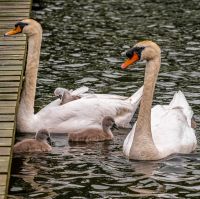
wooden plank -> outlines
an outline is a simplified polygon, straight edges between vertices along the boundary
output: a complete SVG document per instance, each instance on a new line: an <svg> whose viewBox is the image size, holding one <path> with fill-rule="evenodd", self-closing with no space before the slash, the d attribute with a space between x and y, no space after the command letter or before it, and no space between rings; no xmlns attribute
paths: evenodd
<svg viewBox="0 0 200 199"><path fill-rule="evenodd" d="M23 0L9 0L9 3L10 2L12 2L12 4L19 3L19 4L24 3L29 3L29 5L31 1ZM3 4L7 3L8 1L8 0L4 0L0 0L1 4L3 1Z"/></svg>
<svg viewBox="0 0 200 199"><path fill-rule="evenodd" d="M0 41L0 46L9 46L7 45L11 46L22 45L26 45L26 41L24 40L19 41L15 40L11 41L2 40L4 41Z"/></svg>
<svg viewBox="0 0 200 199"><path fill-rule="evenodd" d="M0 173L8 173L9 164L10 162L10 157L8 156L0 156Z"/></svg>
<svg viewBox="0 0 200 199"><path fill-rule="evenodd" d="M29 2L30 3L32 1L24 0L9 0L9 2L13 2L15 3L16 2L22 3L25 2ZM0 2L8 2L7 0L0 0Z"/></svg>
<svg viewBox="0 0 200 199"><path fill-rule="evenodd" d="M0 55L0 61L3 60L22 60L24 57L24 55Z"/></svg>
<svg viewBox="0 0 200 199"><path fill-rule="evenodd" d="M20 76L21 75L21 71L0 71L0 76ZM1 91L0 90L0 92L1 92Z"/></svg>
<svg viewBox="0 0 200 199"><path fill-rule="evenodd" d="M24 19L24 17L18 16L4 16L3 18L3 15L0 19L2 20L0 21L20 21Z"/></svg>
<svg viewBox="0 0 200 199"><path fill-rule="evenodd" d="M0 107L0 114L15 114L15 107Z"/></svg>
<svg viewBox="0 0 200 199"><path fill-rule="evenodd" d="M24 55L24 50L11 50L13 49L7 51L6 49L6 51L4 50L0 51L1 56L4 55Z"/></svg>
<svg viewBox="0 0 200 199"><path fill-rule="evenodd" d="M19 46L9 46L3 45L5 46L0 46L0 52L3 51L7 51L20 50L25 50L26 46L25 45ZM0 31L1 33L1 29ZM4 33L5 33L5 32L4 31Z"/></svg>
<svg viewBox="0 0 200 199"><path fill-rule="evenodd" d="M0 146L11 146L12 144L12 139L14 138L0 138Z"/></svg>
<svg viewBox="0 0 200 199"><path fill-rule="evenodd" d="M20 83L21 82L0 82L0 87L4 87L2 88L9 87L19 87ZM1 98L1 100L2 100L2 99Z"/></svg>
<svg viewBox="0 0 200 199"><path fill-rule="evenodd" d="M3 138L7 137L8 137L8 138L13 136L13 129L11 129L7 130L3 129L4 130L0 129L0 137L5 137Z"/></svg>
<svg viewBox="0 0 200 199"><path fill-rule="evenodd" d="M0 17L19 17L28 18L29 17L29 13L22 13L24 12L18 13L8 13L4 12L6 13L0 13Z"/></svg>
<svg viewBox="0 0 200 199"><path fill-rule="evenodd" d="M17 66L11 65L13 66L8 65L6 66L0 66L0 73L3 71L9 71L16 70L14 71L19 70L20 72L23 68L23 66L21 65L15 65Z"/></svg>
<svg viewBox="0 0 200 199"><path fill-rule="evenodd" d="M0 66L13 65L23 65L23 60L1 60L0 62Z"/></svg>
<svg viewBox="0 0 200 199"><path fill-rule="evenodd" d="M5 130L9 130L9 129L13 130L14 126L14 122L0 122L0 129Z"/></svg>
<svg viewBox="0 0 200 199"><path fill-rule="evenodd" d="M29 11L27 9L21 8L14 8L16 9L10 8L8 8L4 9L6 8L1 8L1 7L0 5L1 11L0 9L0 13L25 13L29 15Z"/></svg>
<svg viewBox="0 0 200 199"><path fill-rule="evenodd" d="M20 8L24 8L29 9L30 7L30 5L28 4L23 4L25 5L19 4L21 5L17 4L11 5L12 4L6 5L3 3L4 4L0 6L1 9L7 9L11 8L15 9Z"/></svg>
<svg viewBox="0 0 200 199"><path fill-rule="evenodd" d="M0 93L18 93L18 88L0 88ZM1 72L0 70L0 76L1 74L2 70ZM8 72L10 71L5 71ZM10 72L12 72L11 70ZM19 72L21 72L20 70Z"/></svg>
<svg viewBox="0 0 200 199"><path fill-rule="evenodd" d="M13 29L14 27L14 25L9 23L5 24L7 23L3 24L0 23L0 28L3 29L7 29L8 28Z"/></svg>
<svg viewBox="0 0 200 199"><path fill-rule="evenodd" d="M17 21L15 20L11 20L13 21L0 21L0 28L3 29L7 30L8 29L13 29L14 28ZM15 37L13 36L8 36L0 38L3 39L9 37Z"/></svg>
<svg viewBox="0 0 200 199"><path fill-rule="evenodd" d="M0 81L20 81L20 76L0 76Z"/></svg>
<svg viewBox="0 0 200 199"><path fill-rule="evenodd" d="M5 122L15 121L15 115L13 114L11 115L0 115L0 122L2 122L7 121ZM8 114L10 113L6 113L4 114ZM13 108L15 108L14 106ZM14 112L15 114L15 111Z"/></svg>
<svg viewBox="0 0 200 199"><path fill-rule="evenodd" d="M0 94L0 100L17 100L17 96L19 95L15 94Z"/></svg>
<svg viewBox="0 0 200 199"><path fill-rule="evenodd" d="M0 32L0 36L2 36L1 42L2 41L17 40L21 41L19 40L26 40L23 38L27 36L24 34L19 34L8 36L4 36L4 34L14 28L14 25L13 27L5 29L5 28L2 29L1 27ZM0 47L1 50L2 46L1 48L2 44ZM17 39L14 39L15 38Z"/></svg>
<svg viewBox="0 0 200 199"><path fill-rule="evenodd" d="M9 147L0 147L0 156L5 156L8 155L6 156L10 155L11 151L11 148Z"/></svg>
<svg viewBox="0 0 200 199"><path fill-rule="evenodd" d="M3 194L4 194L6 190L6 186L0 186L0 199L5 199L5 198Z"/></svg>
<svg viewBox="0 0 200 199"><path fill-rule="evenodd" d="M9 36L7 36L3 37L2 41L26 41L26 37L24 35L23 33L21 37ZM12 26L11 30L13 28Z"/></svg>
<svg viewBox="0 0 200 199"><path fill-rule="evenodd" d="M0 199L7 199L7 196L6 198L5 194L1 195L0 194Z"/></svg>
<svg viewBox="0 0 200 199"><path fill-rule="evenodd" d="M0 186L5 186L7 182L7 175L5 174L0 174Z"/></svg>
<svg viewBox="0 0 200 199"><path fill-rule="evenodd" d="M6 107L4 106L15 107L16 105L16 101L0 101L0 107Z"/></svg>

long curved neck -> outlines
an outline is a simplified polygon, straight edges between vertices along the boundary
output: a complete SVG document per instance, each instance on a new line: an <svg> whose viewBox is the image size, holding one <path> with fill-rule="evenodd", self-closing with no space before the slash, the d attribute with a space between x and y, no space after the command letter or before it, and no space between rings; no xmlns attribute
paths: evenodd
<svg viewBox="0 0 200 199"><path fill-rule="evenodd" d="M155 86L160 67L160 60L158 59L154 60L152 60L147 62L145 71L144 86L143 95L141 101L139 113L137 121L136 130L136 131L139 129L143 131L141 132L149 132L149 136L151 137L151 109L152 105Z"/></svg>
<svg viewBox="0 0 200 199"><path fill-rule="evenodd" d="M42 33L38 32L37 34L34 34L28 37L28 51L26 68L25 75L25 80L22 91L20 101L18 113L17 124L18 122L17 127L18 127L20 131L22 131L26 130L28 125L27 122L31 122L29 120L30 118L31 120L34 115L34 104L36 88L37 76L38 69L39 63L40 52L42 37Z"/></svg>
<svg viewBox="0 0 200 199"><path fill-rule="evenodd" d="M153 100L153 96L156 82L160 67L160 55L151 60L147 61L145 72L144 85L143 95L142 98L138 117L135 131L134 138L131 148L130 154L133 155L134 160L135 159L142 159L146 160L151 159L156 156L159 155L157 149L154 144L152 136L151 127L151 109Z"/></svg>

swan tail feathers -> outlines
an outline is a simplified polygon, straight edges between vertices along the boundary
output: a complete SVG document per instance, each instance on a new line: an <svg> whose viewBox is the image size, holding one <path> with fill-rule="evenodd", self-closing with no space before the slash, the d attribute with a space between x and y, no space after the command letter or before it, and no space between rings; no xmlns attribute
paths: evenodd
<svg viewBox="0 0 200 199"><path fill-rule="evenodd" d="M169 106L171 109L176 108L180 108L186 117L187 119L187 123L188 121L189 126L191 126L191 121L193 117L193 112L191 107L187 101L186 97L184 96L183 92L179 91L175 93L173 98L169 105Z"/></svg>

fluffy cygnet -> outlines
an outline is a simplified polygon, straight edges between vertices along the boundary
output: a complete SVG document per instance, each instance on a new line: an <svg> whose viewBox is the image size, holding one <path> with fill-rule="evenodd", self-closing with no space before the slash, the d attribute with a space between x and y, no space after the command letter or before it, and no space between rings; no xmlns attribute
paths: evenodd
<svg viewBox="0 0 200 199"><path fill-rule="evenodd" d="M36 134L35 139L25 139L15 144L13 150L14 153L34 152L48 152L52 150L51 144L51 140L49 132L45 129L40 129Z"/></svg>
<svg viewBox="0 0 200 199"><path fill-rule="evenodd" d="M113 135L111 130L112 126L113 128L117 128L117 127L113 118L109 116L105 116L102 122L102 129L89 128L78 132L70 133L68 137L68 141L87 142L100 141L111 140L113 139Z"/></svg>
<svg viewBox="0 0 200 199"><path fill-rule="evenodd" d="M80 95L88 91L89 89L90 88L84 86L82 87L81 87L73 91L74 90L68 90L64 88L59 88L61 87L56 88L54 92L54 95L60 98L61 100L60 106L61 105L62 105L71 101L76 100L81 98L81 96Z"/></svg>

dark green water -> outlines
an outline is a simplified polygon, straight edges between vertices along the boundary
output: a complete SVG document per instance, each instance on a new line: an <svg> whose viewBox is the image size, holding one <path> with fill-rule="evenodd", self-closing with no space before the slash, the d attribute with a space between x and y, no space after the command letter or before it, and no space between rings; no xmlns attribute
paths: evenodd
<svg viewBox="0 0 200 199"><path fill-rule="evenodd" d="M33 10L32 16L42 24L44 31L35 107L37 110L49 103L53 98L53 92L56 87L61 86L69 88L75 88L85 85L91 88L95 93L112 93L129 96L138 87L142 85L144 73L144 63L137 63L134 68L124 71L119 68L123 59L120 54L138 41L145 39L152 40L158 43L162 50L162 64L156 88L154 103L164 104L169 103L175 91L182 89L194 111L197 124L197 135L199 139L200 127L200 79L200 0L172 0L168 1L156 0L122 0L67 0L43 0L43 8ZM9 193L11 198L54 198L58 199L117 198L200 198L200 147L194 153L186 155L175 155L164 160L153 162L130 161L125 158L122 152L123 142L129 130L114 131L115 137L113 141L100 143L69 145L65 136L53 136L57 143L51 154L18 156L13 159L13 168Z"/></svg>

